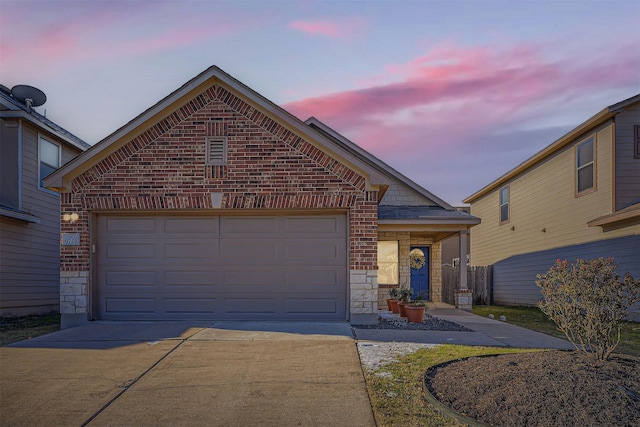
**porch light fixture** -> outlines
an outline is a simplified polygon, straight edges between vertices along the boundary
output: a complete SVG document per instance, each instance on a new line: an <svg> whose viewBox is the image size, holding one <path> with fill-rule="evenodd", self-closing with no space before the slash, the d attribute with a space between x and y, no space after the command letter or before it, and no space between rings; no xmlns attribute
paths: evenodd
<svg viewBox="0 0 640 427"><path fill-rule="evenodd" d="M72 224L74 224L79 218L79 216L76 212L69 214L68 213L63 215L63 220Z"/></svg>

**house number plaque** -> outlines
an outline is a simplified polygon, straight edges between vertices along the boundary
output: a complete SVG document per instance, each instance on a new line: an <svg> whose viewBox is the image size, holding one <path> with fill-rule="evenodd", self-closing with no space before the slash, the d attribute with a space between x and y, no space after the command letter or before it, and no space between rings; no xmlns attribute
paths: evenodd
<svg viewBox="0 0 640 427"><path fill-rule="evenodd" d="M64 246L79 246L80 244L80 234L78 233L62 233L61 240L61 245Z"/></svg>

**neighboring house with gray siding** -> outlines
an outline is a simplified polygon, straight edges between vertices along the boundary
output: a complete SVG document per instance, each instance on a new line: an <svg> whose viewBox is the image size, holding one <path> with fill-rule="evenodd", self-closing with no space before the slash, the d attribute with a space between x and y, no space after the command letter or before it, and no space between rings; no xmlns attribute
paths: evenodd
<svg viewBox="0 0 640 427"><path fill-rule="evenodd" d="M8 87L0 86L0 316L11 316L59 312L59 285L60 195L42 186L42 182L46 175L75 157L90 146L86 143L46 118L12 96Z"/></svg>
<svg viewBox="0 0 640 427"><path fill-rule="evenodd" d="M424 290L432 300L439 301L442 293L441 270L442 240L459 235L465 249L468 230L480 220L451 206L313 117L303 122L215 66L209 68L44 180L47 187L60 193L63 214L78 215L74 222L61 218L61 228L65 242L61 247L60 278L62 326L67 327L93 319L116 320L216 319L257 320L326 320L375 321L390 287L405 285Z"/></svg>
<svg viewBox="0 0 640 427"><path fill-rule="evenodd" d="M471 207L471 214L481 218L482 223L471 231L471 265L493 265L493 297L496 304L535 305L541 296L535 283L536 275L546 272L558 258L573 261L577 258L615 257L620 276L628 272L640 278L640 94L604 109L535 155L465 200Z"/></svg>

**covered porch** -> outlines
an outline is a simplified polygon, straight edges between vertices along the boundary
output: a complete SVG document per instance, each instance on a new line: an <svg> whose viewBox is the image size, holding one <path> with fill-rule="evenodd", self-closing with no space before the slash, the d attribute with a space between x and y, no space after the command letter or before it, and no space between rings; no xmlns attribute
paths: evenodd
<svg viewBox="0 0 640 427"><path fill-rule="evenodd" d="M448 210L438 206L379 206L378 211L378 309L385 309L390 289L401 287L411 288L414 292L414 298L420 294L426 299L433 302L442 302L444 292L441 274L443 250L443 241L453 237L459 240L459 252L458 257L463 263L468 257L468 234L471 227L480 223L480 219L458 210ZM466 269L460 268L460 289L456 290L456 307L465 308L468 299L469 309L471 302L471 293L467 288L467 280Z"/></svg>

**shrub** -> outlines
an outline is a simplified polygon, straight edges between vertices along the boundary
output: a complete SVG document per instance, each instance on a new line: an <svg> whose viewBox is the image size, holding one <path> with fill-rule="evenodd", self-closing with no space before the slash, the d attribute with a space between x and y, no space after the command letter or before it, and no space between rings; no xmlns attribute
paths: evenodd
<svg viewBox="0 0 640 427"><path fill-rule="evenodd" d="M577 259L573 265L566 260L557 260L547 273L537 276L536 285L541 288L543 298L537 306L552 320L578 350L594 353L598 360L607 360L620 341L620 322L628 316L628 309L640 300L640 280L635 280L628 272L622 280L615 272L617 266L612 258L600 258L589 260Z"/></svg>
<svg viewBox="0 0 640 427"><path fill-rule="evenodd" d="M405 287L404 286L400 288L399 295L399 299L404 302L409 302L413 294L413 290Z"/></svg>

